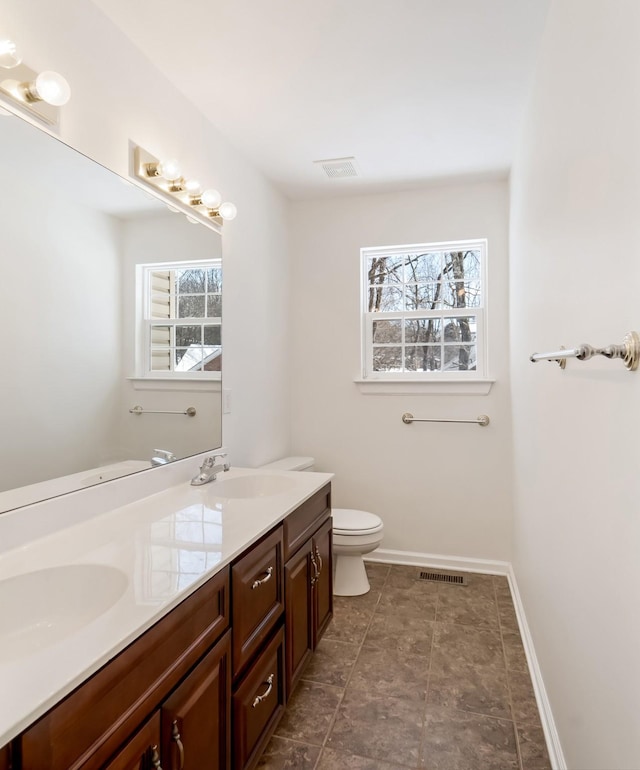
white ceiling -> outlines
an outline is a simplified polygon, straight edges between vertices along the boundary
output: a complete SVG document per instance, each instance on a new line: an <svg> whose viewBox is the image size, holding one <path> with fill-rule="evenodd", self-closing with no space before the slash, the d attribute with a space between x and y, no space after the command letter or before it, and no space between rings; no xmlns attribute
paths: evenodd
<svg viewBox="0 0 640 770"><path fill-rule="evenodd" d="M213 124L291 199L414 186L460 175L495 175L508 173L549 0L261 0L93 0L179 89L200 108ZM361 174L357 179L332 180L312 161L354 155Z"/></svg>

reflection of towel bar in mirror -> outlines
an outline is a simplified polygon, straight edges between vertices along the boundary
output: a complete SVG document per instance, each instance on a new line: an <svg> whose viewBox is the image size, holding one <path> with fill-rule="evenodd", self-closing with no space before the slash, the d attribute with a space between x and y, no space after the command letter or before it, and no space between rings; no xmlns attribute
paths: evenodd
<svg viewBox="0 0 640 770"><path fill-rule="evenodd" d="M582 361L587 360L599 354L610 359L621 359L628 370L635 371L640 363L640 336L634 330L625 335L622 345L612 345L602 348L596 348L586 343L572 349L562 348L558 351L543 353L535 353L531 355L529 360L534 363L541 360L556 361L563 370L565 368L567 358L575 358Z"/></svg>
<svg viewBox="0 0 640 770"><path fill-rule="evenodd" d="M136 415L149 414L172 414L185 415L191 417L196 416L196 409L193 407L189 407L184 411L173 411L151 410L145 410L142 406L138 405L130 409L129 412Z"/></svg>
<svg viewBox="0 0 640 770"><path fill-rule="evenodd" d="M450 423L466 423L477 424L482 427L489 425L491 419L486 415L480 415L475 419L453 419L431 418L415 418L411 413L407 412L402 415L402 421L406 424L410 424L413 422L427 422Z"/></svg>

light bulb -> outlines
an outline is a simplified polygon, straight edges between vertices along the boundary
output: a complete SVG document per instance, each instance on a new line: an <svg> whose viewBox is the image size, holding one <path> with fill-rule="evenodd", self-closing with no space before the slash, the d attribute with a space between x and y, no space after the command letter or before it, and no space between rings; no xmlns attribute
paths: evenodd
<svg viewBox="0 0 640 770"><path fill-rule="evenodd" d="M190 197L199 197L202 190L199 180L191 179L186 181L184 188Z"/></svg>
<svg viewBox="0 0 640 770"><path fill-rule="evenodd" d="M179 161L173 158L169 158L159 162L157 168L157 173L168 181L174 181L180 179L181 175L181 169Z"/></svg>
<svg viewBox="0 0 640 770"><path fill-rule="evenodd" d="M210 209L217 209L221 202L221 194L217 190L213 189L207 189L202 193L201 197L201 201L204 206Z"/></svg>
<svg viewBox="0 0 640 770"><path fill-rule="evenodd" d="M71 92L70 86L63 76L53 71L43 71L37 77L35 81L35 91L39 99L53 106L62 106L68 102L70 98Z"/></svg>
<svg viewBox="0 0 640 770"><path fill-rule="evenodd" d="M6 39L0 39L0 66L9 69L14 67L21 63L22 58L14 41L4 38Z"/></svg>
<svg viewBox="0 0 640 770"><path fill-rule="evenodd" d="M218 213L221 218L226 221L231 220L235 218L237 214L237 208L233 203L229 202L225 202L220 205Z"/></svg>

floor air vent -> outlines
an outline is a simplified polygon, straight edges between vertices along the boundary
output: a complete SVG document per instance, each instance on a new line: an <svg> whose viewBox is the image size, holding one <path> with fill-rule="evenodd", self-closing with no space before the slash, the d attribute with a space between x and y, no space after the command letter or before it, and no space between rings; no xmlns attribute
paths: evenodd
<svg viewBox="0 0 640 770"><path fill-rule="evenodd" d="M461 574L451 574L428 571L421 571L419 574L419 579L421 580L439 582L458 585L466 585L466 577Z"/></svg>

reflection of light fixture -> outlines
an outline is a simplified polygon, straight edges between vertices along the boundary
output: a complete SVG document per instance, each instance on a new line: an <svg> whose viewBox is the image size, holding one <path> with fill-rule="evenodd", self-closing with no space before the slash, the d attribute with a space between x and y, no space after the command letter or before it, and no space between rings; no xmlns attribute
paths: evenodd
<svg viewBox="0 0 640 770"><path fill-rule="evenodd" d="M16 44L12 39L4 38L0 40L0 67L9 69L15 67L21 63L22 59Z"/></svg>
<svg viewBox="0 0 640 770"><path fill-rule="evenodd" d="M133 176L146 186L154 189L156 193L168 201L171 208L185 213L189 221L213 226L218 231L224 221L233 219L237 214L236 206L229 202L222 202L222 195L213 188L202 189L200 182L193 178L185 179L182 175L182 170L178 161L174 159L157 159L141 147L132 145L132 155L131 172Z"/></svg>
<svg viewBox="0 0 640 770"><path fill-rule="evenodd" d="M68 83L64 77L58 73L51 70L46 70L38 74L22 63L15 43L7 39L0 39L0 67L12 69L12 78L0 80L0 96L10 99L16 105L48 123L57 125L59 116L58 108L68 102L71 94L71 90Z"/></svg>

